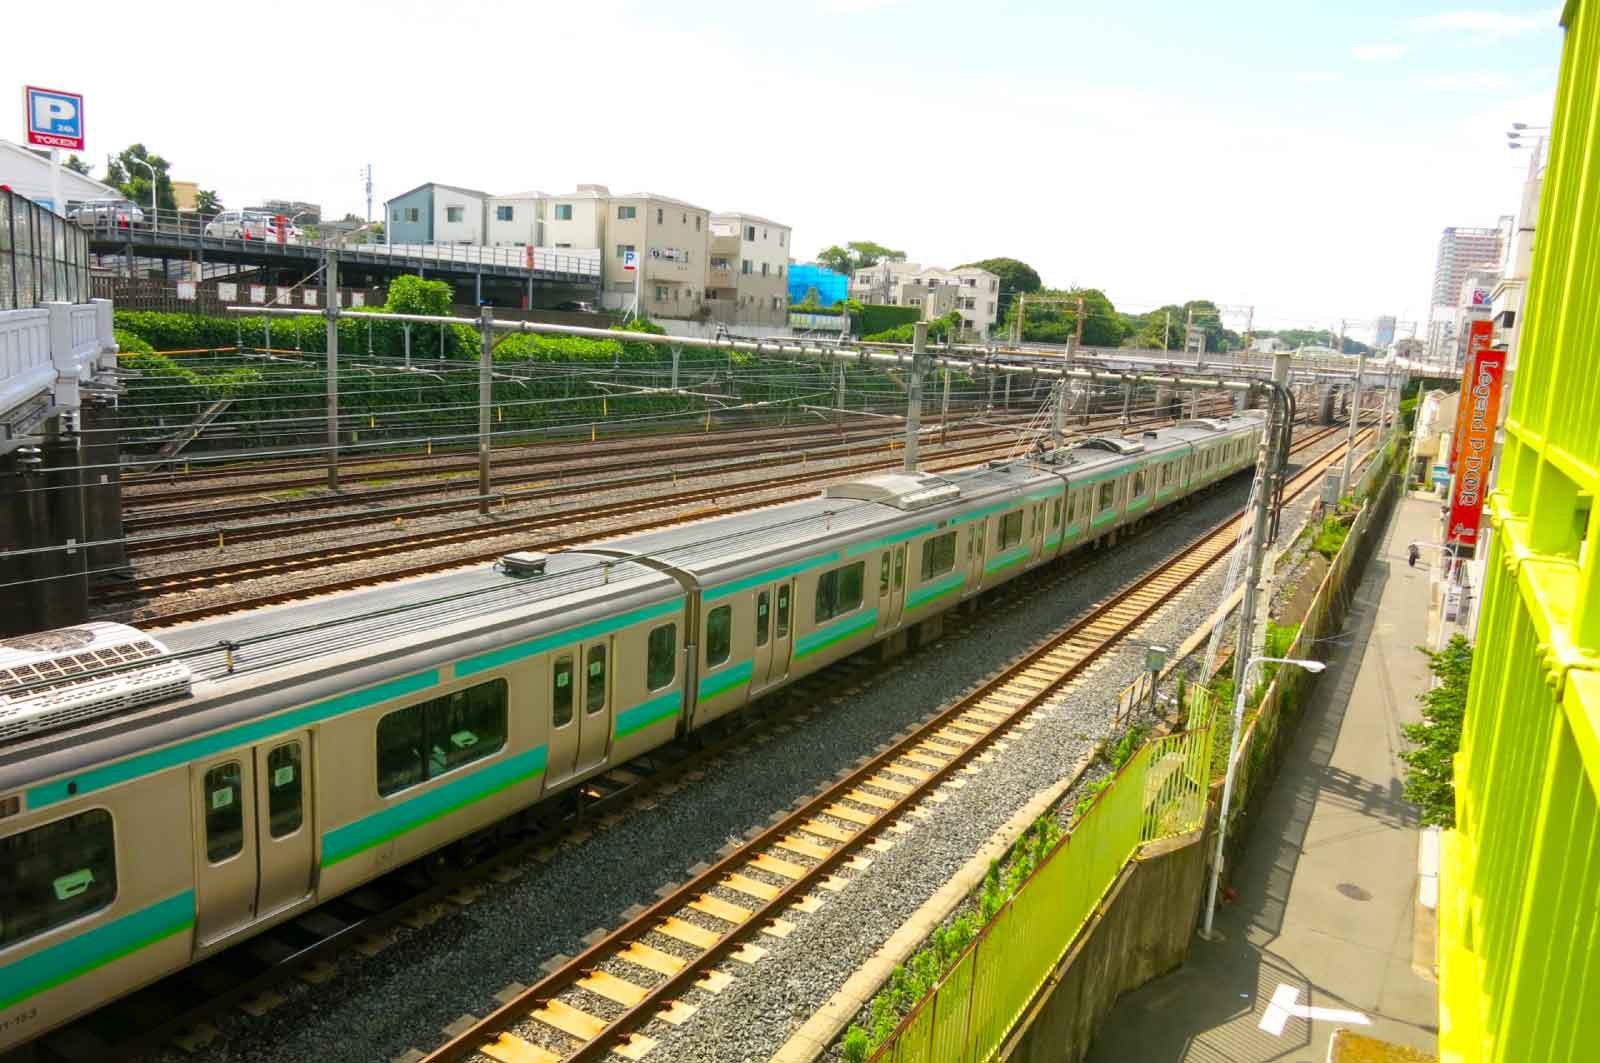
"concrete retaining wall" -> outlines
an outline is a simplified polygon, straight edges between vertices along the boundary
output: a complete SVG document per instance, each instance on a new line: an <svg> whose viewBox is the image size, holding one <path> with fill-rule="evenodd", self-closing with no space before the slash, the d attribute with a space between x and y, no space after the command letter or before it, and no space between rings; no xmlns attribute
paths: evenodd
<svg viewBox="0 0 1600 1063"><path fill-rule="evenodd" d="M1075 1063L1085 1057L1095 1032L1120 995L1180 966L1186 959L1204 889L1206 861L1199 831L1150 844L1122 872L1090 929L1081 936L1055 971L1021 1027L1001 1051L999 1058L1017 1063Z"/></svg>

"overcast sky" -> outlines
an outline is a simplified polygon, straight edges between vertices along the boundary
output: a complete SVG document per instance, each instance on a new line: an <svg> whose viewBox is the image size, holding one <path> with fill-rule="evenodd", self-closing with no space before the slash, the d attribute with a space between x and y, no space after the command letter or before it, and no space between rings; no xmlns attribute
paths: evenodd
<svg viewBox="0 0 1600 1063"><path fill-rule="evenodd" d="M1504 146L1509 122L1548 123L1561 45L1558 7L1530 2L1478 7L1401 0L1157 2L815 0L651 3L328 2L159 8L155 25L125 5L84 0L63 12L42 4L7 6L5 23L18 82L11 139L21 139L21 84L84 92L88 153L99 175L105 154L140 140L234 207L269 196L316 201L335 214L365 212L360 168L374 164L376 204L429 179L497 192L569 190L580 181L665 193L712 208L758 212L793 225L797 257L849 239L874 239L937 266L1004 254L1030 262L1050 286L1099 286L1124 310L1204 297L1240 310L1253 303L1258 326L1314 326L1388 313L1423 322L1440 228L1488 225L1515 209L1527 157Z"/></svg>

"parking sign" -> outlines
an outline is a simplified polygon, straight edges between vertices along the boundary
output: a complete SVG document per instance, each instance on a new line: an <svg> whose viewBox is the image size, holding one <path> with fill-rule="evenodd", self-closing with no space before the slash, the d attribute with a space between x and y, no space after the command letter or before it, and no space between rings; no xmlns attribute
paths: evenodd
<svg viewBox="0 0 1600 1063"><path fill-rule="evenodd" d="M83 108L83 97L78 94L27 86L25 92L27 143L32 146L80 151L84 149Z"/></svg>

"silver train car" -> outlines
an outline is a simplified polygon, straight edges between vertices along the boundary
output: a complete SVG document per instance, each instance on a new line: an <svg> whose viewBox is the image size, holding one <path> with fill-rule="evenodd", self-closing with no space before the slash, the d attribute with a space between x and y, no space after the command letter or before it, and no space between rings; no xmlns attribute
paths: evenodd
<svg viewBox="0 0 1600 1063"><path fill-rule="evenodd" d="M885 475L835 485L816 498L644 535L607 540L547 557L535 555L177 627L156 638L120 624L97 623L0 641L0 1049L9 1048L400 866L464 839L489 839L518 813L880 640L901 638L959 604L1254 464L1263 420L1249 415L1189 422L1134 438L1098 438L1061 451L945 475Z"/></svg>

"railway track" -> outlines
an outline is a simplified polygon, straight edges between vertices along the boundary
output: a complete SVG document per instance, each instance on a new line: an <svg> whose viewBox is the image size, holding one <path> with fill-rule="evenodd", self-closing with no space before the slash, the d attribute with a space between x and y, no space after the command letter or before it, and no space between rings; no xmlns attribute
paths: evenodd
<svg viewBox="0 0 1600 1063"><path fill-rule="evenodd" d="M835 872L870 861L870 852L891 849L941 797L940 789L965 785L959 774L1000 737L1006 735L1235 547L1238 517L1229 517L1152 572L1135 580L892 745L820 792L529 988L512 995L492 1014L457 1029L424 1063L493 1059L502 1063L577 1063L605 1058L614 1052L629 1059L643 1058L657 1042L643 1029L656 1021L673 1027L686 1022L697 1008L683 999L691 988L718 994L767 953L763 941L788 936L793 911L812 911L845 884ZM1342 445L1298 471L1285 489L1286 501L1312 488L1342 454Z"/></svg>
<svg viewBox="0 0 1600 1063"><path fill-rule="evenodd" d="M230 506L128 514L123 519L124 532L134 534L172 528L189 530L127 544L128 555L162 554L213 544L221 533L230 542L260 541L296 532L324 530L402 518L474 509L479 505L476 481L464 483L456 474L476 476L476 460L468 465L443 465L425 475L453 477L357 491L327 492L312 496L266 500ZM752 455L751 444L689 450L686 467L668 465L670 451L652 453L648 464L653 471L641 473L638 459L573 464L573 455L513 463L536 466L536 470L513 474L501 472L490 479L493 486L529 485L521 490L500 490L490 495L491 504L522 503L559 496L569 496L759 468L779 460L820 461L880 453L900 440L898 432L855 433L849 441L808 433L780 448ZM221 522L339 507L367 506L395 500L408 500L401 505L251 526L228 527ZM991 425L953 429L947 438L958 441L991 437L1007 429ZM456 497L433 502L409 503L419 496L453 493ZM1133 430L1156 422L1142 420L1129 425ZM1109 428L1115 421L1101 421L1088 427ZM591 479L609 474L624 474L610 479ZM253 487L250 493L259 497L264 491ZM311 482L324 488L325 478ZM264 492L286 489L275 485Z"/></svg>
<svg viewBox="0 0 1600 1063"><path fill-rule="evenodd" d="M709 487L501 520L497 523L414 533L373 542L306 550L260 559L194 568L95 588L95 603L101 606L306 571L518 532L539 531L590 521L612 519L664 508L701 505L705 507L606 530L606 536L638 533L706 517L780 504L788 499L763 499L729 503L726 498L831 481L846 470L831 468L753 482ZM505 550L497 547L375 574L367 574L308 588L251 597L233 602L141 616L141 625L168 625L386 581L417 576L498 558ZM950 449L922 464L929 471L943 471L966 466L987 455L1014 448L1014 441L1009 440ZM539 541L524 548L548 551L596 538L593 531ZM899 468L898 458L849 466L853 475ZM371 522L370 515L317 526L319 531ZM228 542L230 533L211 532L197 538L193 545ZM652 477L660 482L670 478L671 473Z"/></svg>
<svg viewBox="0 0 1600 1063"><path fill-rule="evenodd" d="M348 949L369 951L387 941L390 928L404 921L416 926L432 920L430 914L471 902L480 882L531 858L547 858L559 840L621 819L633 805L687 784L730 750L735 751L769 728L828 709L839 689L858 685L874 667L866 655L855 655L753 705L695 742L675 743L583 784L566 807L545 809L540 823L481 863L444 874L428 874L416 865L402 868L261 937L179 973L49 1035L39 1045L38 1063L87 1063L111 1058L128 1059L156 1048L220 1010L237 1004L251 1011L270 1004L271 987L298 973L314 984L331 975L330 960ZM1074 563L1055 566L1045 578L1015 582L1000 590L1002 601L1014 604L1059 585L1095 558L1079 555ZM944 638L959 638L975 619L959 613L946 618ZM1302 453L1343 429L1324 429L1294 442L1291 453ZM1317 468L1330 466L1343 452L1336 450L1319 460ZM1317 479L1315 471L1301 471L1295 482ZM1296 495L1303 489L1292 484L1285 494Z"/></svg>

